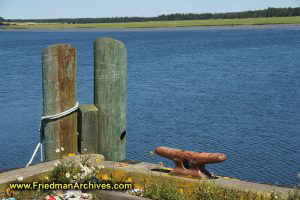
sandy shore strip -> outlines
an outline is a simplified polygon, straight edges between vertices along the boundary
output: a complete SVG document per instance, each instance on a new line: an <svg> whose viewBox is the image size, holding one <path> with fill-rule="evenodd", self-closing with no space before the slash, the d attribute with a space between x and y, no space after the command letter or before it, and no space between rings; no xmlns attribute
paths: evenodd
<svg viewBox="0 0 300 200"><path fill-rule="evenodd" d="M130 28L77 28L55 29L10 29L4 26L0 26L0 32L108 32L139 31L170 31L174 30L177 31L198 30L224 30L245 29L285 29L300 30L300 24L267 24L263 25L238 25L216 26L201 26L167 27L158 27Z"/></svg>

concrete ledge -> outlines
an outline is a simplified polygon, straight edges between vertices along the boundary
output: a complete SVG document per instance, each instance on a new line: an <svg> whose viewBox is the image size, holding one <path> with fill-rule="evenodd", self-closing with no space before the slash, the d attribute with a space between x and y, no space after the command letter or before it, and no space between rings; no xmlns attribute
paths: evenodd
<svg viewBox="0 0 300 200"><path fill-rule="evenodd" d="M58 161L56 160L52 161L40 163L30 166L26 168L22 168L9 171L0 173L0 184L16 181L18 177L28 178L29 177L34 176L51 171L54 167L54 163ZM89 158L91 159L87 160L93 164L100 164L98 163L105 160L105 159L103 155L97 154L84 154L91 157ZM75 155L77 156L73 156L65 158L66 161L70 160L74 160L76 162L80 161L80 155Z"/></svg>
<svg viewBox="0 0 300 200"><path fill-rule="evenodd" d="M101 200L146 200L149 198L145 198L141 197L126 193L122 192L115 191L99 190L97 191L93 191L92 194L96 196L96 198L100 199Z"/></svg>
<svg viewBox="0 0 300 200"><path fill-rule="evenodd" d="M162 167L158 164L154 164L142 162L138 162L134 164L130 164L130 162L127 162L127 165L123 165L123 167L119 162L105 161L101 163L106 167L109 168L115 167L113 168L116 169L123 170L129 172L134 172L146 174L151 173L152 175L159 176L174 177L174 178L188 181L197 182L208 182L213 183L220 186L225 187L238 189L246 191L255 191L253 192L261 191L259 192L264 193L273 192L271 191L279 192L284 194L288 194L289 191L292 192L293 188L275 186L275 185L262 184L262 183L249 182L237 179L227 177L217 176L217 179L208 179L204 180L192 178L187 178L179 176L175 176L167 174L165 171L169 171L167 170L163 170L164 172L160 172L159 169ZM150 167L151 172L149 172L149 165Z"/></svg>

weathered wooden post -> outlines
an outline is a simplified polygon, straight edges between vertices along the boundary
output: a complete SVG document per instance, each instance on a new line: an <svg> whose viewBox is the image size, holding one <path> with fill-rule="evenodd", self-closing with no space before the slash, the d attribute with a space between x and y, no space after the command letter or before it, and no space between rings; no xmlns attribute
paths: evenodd
<svg viewBox="0 0 300 200"><path fill-rule="evenodd" d="M92 105L82 105L79 107L78 116L78 134L79 132L78 150L82 153L98 153L98 109L96 106Z"/></svg>
<svg viewBox="0 0 300 200"><path fill-rule="evenodd" d="M76 49L69 45L65 44L59 44L51 46L44 50L43 55L43 106L44 104L43 113L44 116L56 115L72 108L76 105L77 101L76 84ZM42 137L45 150L45 160L52 160L60 158L63 155L73 152L77 152L77 113L74 112L66 116L63 116L57 119L46 119L43 121L44 133ZM56 152L57 148L61 151Z"/></svg>
<svg viewBox="0 0 300 200"><path fill-rule="evenodd" d="M98 141L99 145L98 152L105 156L106 160L118 161L125 159L126 143L126 109L127 87L127 53L125 45L121 42L117 40L109 38L103 38L95 40L94 44L94 91L94 103L98 108L98 118L99 122L98 125L99 137Z"/></svg>

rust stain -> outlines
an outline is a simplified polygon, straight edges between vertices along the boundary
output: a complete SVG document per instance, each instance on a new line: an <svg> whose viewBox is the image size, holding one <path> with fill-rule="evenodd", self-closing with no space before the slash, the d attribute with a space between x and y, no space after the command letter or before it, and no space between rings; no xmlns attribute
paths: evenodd
<svg viewBox="0 0 300 200"><path fill-rule="evenodd" d="M58 75L57 73L58 81L59 97L60 101L58 105L58 112L62 112L71 108L75 105L76 101L76 49L71 47L68 45L59 45L57 48L57 63L58 71L57 69ZM65 150L61 152L61 156L65 155L71 152L77 152L76 142L77 138L76 137L77 133L76 132L77 127L76 125L76 118L77 114L73 113L68 116L66 116L60 120L59 125L58 137L60 142L60 147L63 147Z"/></svg>

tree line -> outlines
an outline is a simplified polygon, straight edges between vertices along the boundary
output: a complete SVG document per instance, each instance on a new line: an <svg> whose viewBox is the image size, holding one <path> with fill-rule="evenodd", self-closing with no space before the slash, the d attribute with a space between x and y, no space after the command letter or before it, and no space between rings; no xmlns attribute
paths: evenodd
<svg viewBox="0 0 300 200"><path fill-rule="evenodd" d="M292 8L293 7L283 8L276 8L270 7L263 10L248 11L238 12L216 13L204 13L200 14L192 13L184 14L180 13L172 14L165 15L165 14L154 17L123 17L101 18L70 18L48 19L22 19L4 20L3 18L0 18L0 24L2 19L2 21L27 22L32 22L55 23L113 23L132 22L136 22L159 21L164 21L187 20L193 20L216 19L234 19L247 18L270 17L281 17L296 16L300 16L300 7Z"/></svg>
<svg viewBox="0 0 300 200"><path fill-rule="evenodd" d="M0 17L0 25L3 25L4 18L2 17Z"/></svg>

